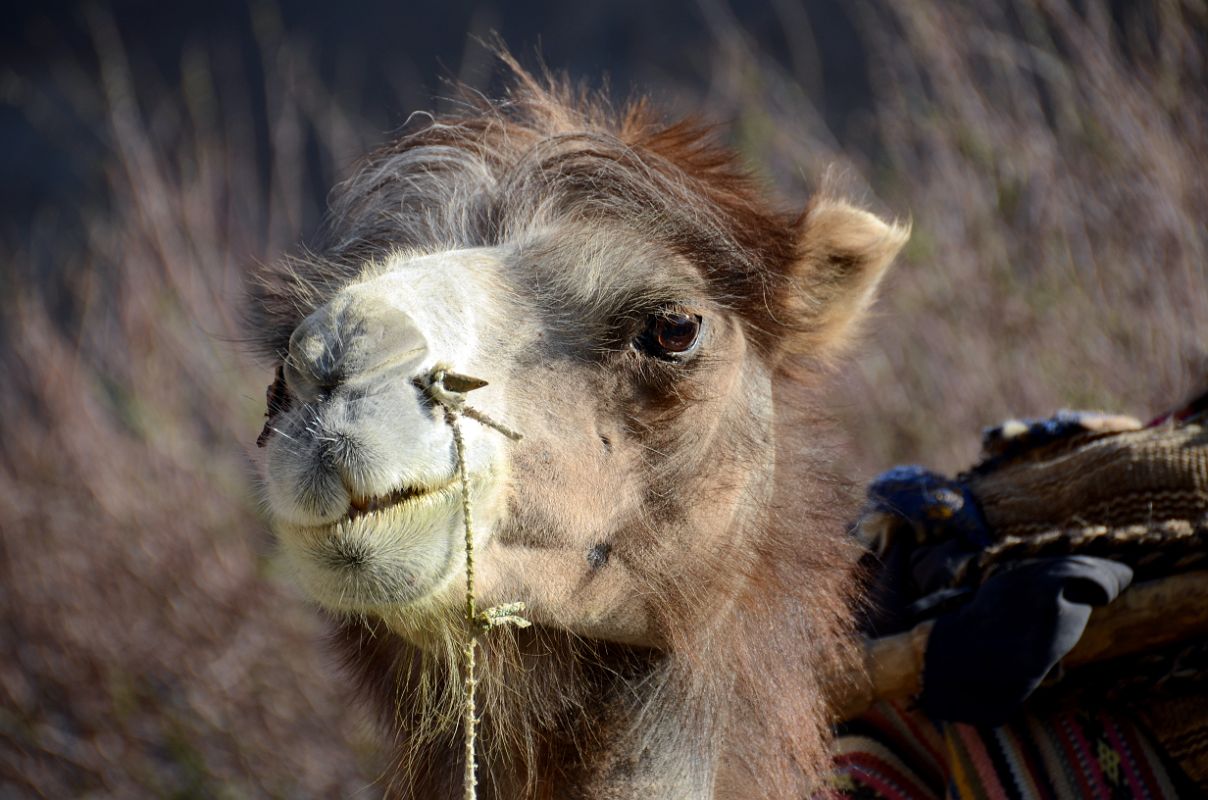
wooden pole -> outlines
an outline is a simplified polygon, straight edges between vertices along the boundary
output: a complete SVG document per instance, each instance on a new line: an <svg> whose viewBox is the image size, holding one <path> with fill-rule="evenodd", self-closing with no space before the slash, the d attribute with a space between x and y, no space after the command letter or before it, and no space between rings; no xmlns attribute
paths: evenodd
<svg viewBox="0 0 1208 800"><path fill-rule="evenodd" d="M1152 649L1208 635L1208 571L1193 571L1137 584L1128 588L1112 603L1093 610L1085 632L1078 643L1062 661L1065 668L1072 668L1140 653ZM908 698L920 693L926 645L934 622L927 621L902 634L864 640L864 674L859 681L846 689L836 703L838 719L845 720L858 716L877 701Z"/></svg>

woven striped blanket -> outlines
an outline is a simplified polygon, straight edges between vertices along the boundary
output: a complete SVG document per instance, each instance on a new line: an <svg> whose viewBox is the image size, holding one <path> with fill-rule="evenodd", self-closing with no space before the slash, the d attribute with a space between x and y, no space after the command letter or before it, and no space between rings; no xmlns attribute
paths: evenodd
<svg viewBox="0 0 1208 800"><path fill-rule="evenodd" d="M831 796L864 800L931 800L939 797L957 800L1096 798L1183 798L1204 796L1167 757L1138 719L1118 709L1056 708L1044 711L1031 710L1003 726L989 728L957 723L934 722L900 704L880 703L863 716L842 726L835 744Z"/></svg>

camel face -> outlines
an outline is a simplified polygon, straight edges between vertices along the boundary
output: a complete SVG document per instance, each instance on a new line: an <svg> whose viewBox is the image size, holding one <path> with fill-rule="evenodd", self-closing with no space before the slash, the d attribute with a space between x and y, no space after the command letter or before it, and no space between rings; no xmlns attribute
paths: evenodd
<svg viewBox="0 0 1208 800"><path fill-rule="evenodd" d="M264 499L282 550L306 592L338 615L337 642L399 744L398 795L425 797L459 796L463 750L453 746L462 696L464 533L454 440L428 378L439 368L489 382L465 396L470 406L523 435L517 442L462 416L475 542L478 608L523 601L531 627L482 635L483 666L478 685L484 741L484 796L641 797L725 795L809 796L826 758L825 676L848 666L853 549L834 517L841 502L816 435L809 385L845 343L908 231L825 194L792 212L772 204L731 154L698 125L662 122L641 102L621 111L528 76L512 63L518 84L506 99L420 125L368 158L336 192L322 236L312 247L257 271L252 284L252 321L260 351L276 367L261 444Z"/></svg>
<svg viewBox="0 0 1208 800"><path fill-rule="evenodd" d="M524 432L517 444L472 421L463 422L483 602L527 600L536 619L594 637L647 644L658 638L630 562L715 545L709 533L728 529L740 497L759 504L769 411L767 370L750 353L739 317L718 302L708 281L689 260L618 225L540 230L502 246L423 254L398 252L372 264L302 319L290 336L283 370L291 406L273 420L265 458L265 496L283 551L306 591L333 610L375 613L405 628L434 623L433 613L458 604L463 560L461 502L451 431L417 381L439 365L490 382L468 398L474 406Z"/></svg>
<svg viewBox="0 0 1208 800"><path fill-rule="evenodd" d="M277 537L303 588L332 610L371 615L418 644L452 630L461 597L463 523L451 431L417 382L437 366L489 381L468 397L470 404L525 435L519 443L463 419L482 605L524 601L534 624L592 639L664 648L686 618L724 609L738 584L754 577L774 485L789 479L775 436L775 386L789 357L825 362L863 311L879 278L905 238L905 231L840 201L818 198L801 214L769 207L730 156L692 126L661 127L635 110L617 122L593 110L579 111L532 86L534 94L515 108L423 127L373 156L338 193L322 248L262 270L252 296L261 346L280 366L264 433L263 492Z"/></svg>

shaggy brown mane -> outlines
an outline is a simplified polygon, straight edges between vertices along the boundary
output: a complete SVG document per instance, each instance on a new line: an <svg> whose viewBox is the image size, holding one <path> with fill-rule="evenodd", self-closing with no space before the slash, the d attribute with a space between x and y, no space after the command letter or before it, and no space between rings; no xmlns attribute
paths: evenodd
<svg viewBox="0 0 1208 800"><path fill-rule="evenodd" d="M838 522L847 506L845 489L821 466L830 461L818 442L818 417L808 400L814 371L785 357L778 343L794 329L780 298L787 283L800 282L801 238L809 216L774 209L731 151L719 145L710 127L691 121L663 123L642 100L616 114L605 99L576 89L564 80L534 78L510 61L516 84L499 104L478 100L452 116L418 121L395 142L368 157L334 195L330 221L315 251L263 270L253 291L262 350L279 360L298 321L354 276L361 264L397 250L427 251L508 244L555 225L621 224L692 262L707 280L712 299L739 315L755 349L775 373L776 445L775 498L735 543L683 564L652 558L626 562L650 595L663 645L652 649L591 641L545 626L489 637L484 658L481 793L484 797L555 797L556 786L577 785L582 797L630 796L617 789L648 753L676 752L686 759L667 770L716 765L718 797L804 797L825 761L828 720L823 682L848 668L852 554ZM460 682L454 635L421 649L372 619L337 619L337 644L394 736L400 756L386 787L393 794L426 798L457 795L461 777ZM668 500L657 513L676 515L675 500Z"/></svg>

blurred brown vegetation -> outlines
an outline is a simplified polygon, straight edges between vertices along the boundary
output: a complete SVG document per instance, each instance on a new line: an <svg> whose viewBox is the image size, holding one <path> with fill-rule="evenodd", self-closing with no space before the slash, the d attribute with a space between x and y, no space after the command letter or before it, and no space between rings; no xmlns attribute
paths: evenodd
<svg viewBox="0 0 1208 800"><path fill-rule="evenodd" d="M248 263L275 258L307 232L329 184L382 134L360 109L309 70L305 49L261 19L262 76L262 98L271 142L267 151L255 144L247 107L214 87L223 70L198 49L184 53L180 81L150 92L134 81L113 21L98 11L89 19L101 69L63 72L63 90L103 149L104 196L81 199L80 227L49 209L0 241L0 470L0 796L374 796L376 770L371 733L324 648L322 621L280 580L255 506L250 459L268 377L239 347L242 279ZM1208 13L1202 3L1166 1L1136 13L1065 1L863 4L856 7L875 99L848 142L837 142L824 116L807 12L787 0L776 6L794 57L774 60L719 1L700 5L710 31L708 73L697 83L658 87L681 106L733 124L733 139L757 170L798 202L821 183L836 185L883 212L913 218L914 237L877 310L863 355L839 375L831 398L853 445L854 476L905 460L958 469L975 454L977 429L1011 414L1045 414L1063 405L1153 413L1191 391L1204 378L1208 327ZM32 95L20 103L46 127L56 116Z"/></svg>
<svg viewBox="0 0 1208 800"><path fill-rule="evenodd" d="M1088 2L1079 14L1064 0L1005 3L914 2L862 8L875 100L863 124L872 146L857 150L834 140L817 112L805 62L792 71L772 65L722 14L714 22L720 46L711 87L701 106L739 119L739 145L770 175L798 194L830 177L881 210L913 218L913 239L885 287L863 356L845 373L833 398L865 472L908 460L954 471L976 457L979 428L1013 415L1046 416L1057 408L1103 408L1146 416L1181 400L1208 379L1208 7L1201 3L1166 2L1111 12L1105 3Z"/></svg>

